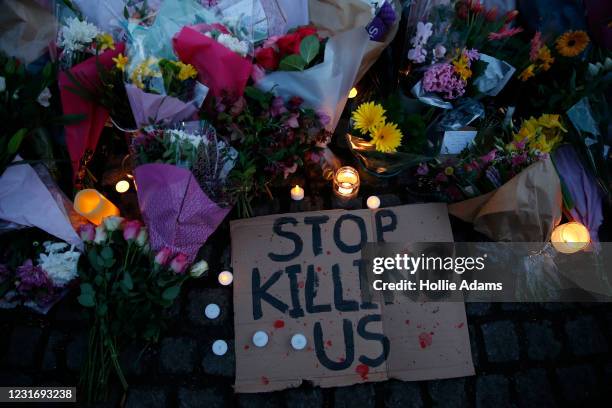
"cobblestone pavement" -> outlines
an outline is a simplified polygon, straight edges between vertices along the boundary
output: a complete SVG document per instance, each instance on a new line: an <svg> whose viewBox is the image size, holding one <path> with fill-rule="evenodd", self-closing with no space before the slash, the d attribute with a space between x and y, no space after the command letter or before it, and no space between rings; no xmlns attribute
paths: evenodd
<svg viewBox="0 0 612 408"><path fill-rule="evenodd" d="M219 358L211 353L211 344L216 339L226 339L233 350L232 289L217 286L214 273L229 264L227 228L223 228L202 250L211 264L212 276L190 283L169 313L171 325L160 343L151 347L138 359L142 347L135 345L123 352L122 359L130 387L126 405L131 408L140 407L154 408L167 406L212 408L224 406L257 407L389 407L500 407L610 406L603 394L612 390L612 304L545 304L507 303L503 304L473 303L466 305L476 376L445 380L414 382L391 381L331 389L314 388L307 384L297 389L265 394L234 394L232 388L234 372L233 352ZM75 386L87 345L87 323L73 295L63 300L46 317L37 316L23 310L0 311L0 385L58 385ZM203 316L204 306L212 302L219 304L222 310L220 318L211 322ZM120 396L116 387L108 403L101 406L116 406Z"/></svg>

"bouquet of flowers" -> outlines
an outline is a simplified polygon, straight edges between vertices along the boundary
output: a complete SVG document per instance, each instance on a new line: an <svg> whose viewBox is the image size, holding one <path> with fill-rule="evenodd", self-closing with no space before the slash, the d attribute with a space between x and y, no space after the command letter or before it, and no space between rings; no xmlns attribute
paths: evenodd
<svg viewBox="0 0 612 408"><path fill-rule="evenodd" d="M140 208L150 233L153 249L165 247L185 253L190 260L194 259L200 247L216 229L231 209L231 202L227 195L226 184L237 157L237 152L218 136L213 127L192 122L181 129L153 129L140 135L133 139L132 149L137 166L135 170Z"/></svg>
<svg viewBox="0 0 612 408"><path fill-rule="evenodd" d="M214 96L219 97L223 92L238 97L242 95L251 73L252 65L250 56L250 45L243 37L244 33L237 26L230 30L230 26L218 23L200 24L184 27L173 39L174 50L180 59L195 66L198 72L201 82L208 86Z"/></svg>
<svg viewBox="0 0 612 408"><path fill-rule="evenodd" d="M43 314L47 313L55 303L65 295L72 282L77 278L77 263L81 254L75 247L63 242L51 241L45 241L41 244L37 241L30 241L26 240L20 248L11 253L7 251L0 252L0 307L7 308L23 305ZM30 243L29 248L26 242ZM16 242L20 242L18 237Z"/></svg>
<svg viewBox="0 0 612 408"><path fill-rule="evenodd" d="M137 127L143 127L148 125L163 124L167 125L192 118L201 106L209 89L195 80L197 73L193 66L180 61L148 57L144 59L140 58L138 64L131 67L128 77L130 83L125 85L128 97ZM120 55L115 61L118 68L124 69L129 62L127 57Z"/></svg>
<svg viewBox="0 0 612 408"><path fill-rule="evenodd" d="M165 247L156 253L152 252L145 227L138 220L125 220L120 217L106 217L98 227L88 224L81 228L80 234L86 244L85 254L79 263L80 291L78 302L90 311L91 321L88 358L82 367L81 384L87 402L92 403L105 397L111 371L115 372L125 391L128 387L119 360L121 349L127 342L135 340L156 342L165 325L164 310L171 306L180 293L181 287L187 279L201 277L208 269L207 261L199 261L191 266L187 255L175 252Z"/></svg>
<svg viewBox="0 0 612 408"><path fill-rule="evenodd" d="M216 101L215 108L207 114L219 133L231 141L238 153L235 167L230 174L230 189L238 208L239 217L243 217L252 215L251 204L253 198L264 193L271 195L270 187L288 182L288 178L303 166L305 155L319 144L327 141L329 135L323 128L330 120L325 114L303 106L303 100L297 96L287 100L270 92L264 92L252 87L247 87L244 96L233 101L227 98L222 98Z"/></svg>

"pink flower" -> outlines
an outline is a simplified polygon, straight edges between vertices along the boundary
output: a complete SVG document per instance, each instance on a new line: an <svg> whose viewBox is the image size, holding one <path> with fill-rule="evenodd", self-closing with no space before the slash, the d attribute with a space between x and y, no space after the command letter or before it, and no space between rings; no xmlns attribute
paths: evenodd
<svg viewBox="0 0 612 408"><path fill-rule="evenodd" d="M481 157L481 161L486 164L491 162L495 159L497 151L497 149L493 149L488 153Z"/></svg>
<svg viewBox="0 0 612 408"><path fill-rule="evenodd" d="M283 165L284 179L287 179L289 175L290 175L296 172L298 167L296 162L295 164L294 162L293 166L289 167L287 167Z"/></svg>
<svg viewBox="0 0 612 408"><path fill-rule="evenodd" d="M429 171L428 165L425 163L421 163L418 167L416 171L417 174L423 176L427 175Z"/></svg>
<svg viewBox="0 0 612 408"><path fill-rule="evenodd" d="M251 73L251 77L254 83L256 83L260 81L265 75L265 69L257 64L253 64L252 70Z"/></svg>
<svg viewBox="0 0 612 408"><path fill-rule="evenodd" d="M276 96L272 101L270 109L270 113L273 117L278 116L288 111L285 107L284 101L282 97L278 96Z"/></svg>
<svg viewBox="0 0 612 408"><path fill-rule="evenodd" d="M442 95L447 99L454 99L464 94L466 84L456 73L453 66L448 63L444 63L431 66L425 73L422 80L423 88L426 92L438 92L446 94Z"/></svg>
<svg viewBox="0 0 612 408"><path fill-rule="evenodd" d="M323 127L327 126L331 121L331 119L330 117L325 111L321 110L317 110L316 112L320 123Z"/></svg>
<svg viewBox="0 0 612 408"><path fill-rule="evenodd" d="M498 40L502 40L502 39L511 37L523 31L523 28L519 27L514 28L510 28L509 29L507 25L504 25L499 31L494 33L494 32L489 33L488 38L491 41Z"/></svg>
<svg viewBox="0 0 612 408"><path fill-rule="evenodd" d="M529 58L531 62L535 62L538 58L539 51L543 46L544 44L541 36L541 32L537 31L534 35L534 36L531 41L530 45L530 49Z"/></svg>
<svg viewBox="0 0 612 408"><path fill-rule="evenodd" d="M298 117L300 116L296 113L292 113L286 121L286 125L292 128L298 128L299 126Z"/></svg>
<svg viewBox="0 0 612 408"><path fill-rule="evenodd" d="M527 154L528 153L524 152L522 154L516 155L512 157L512 165L515 167L519 166L526 162L527 160Z"/></svg>
<svg viewBox="0 0 612 408"><path fill-rule="evenodd" d="M439 183L443 183L447 181L448 181L448 177L443 173L445 172L440 172L435 176L434 180Z"/></svg>
<svg viewBox="0 0 612 408"><path fill-rule="evenodd" d="M234 103L230 109L230 114L233 116L238 116L243 111L246 106L246 99L242 96L241 95L235 103L234 101Z"/></svg>
<svg viewBox="0 0 612 408"><path fill-rule="evenodd" d="M271 36L273 37L269 37L263 44L262 48L271 48L275 46L276 44L276 43L280 37L281 36Z"/></svg>
<svg viewBox="0 0 612 408"><path fill-rule="evenodd" d="M167 247L163 247L156 255L154 259L154 263L159 265L164 266L168 263L169 259L172 254L172 250L171 249Z"/></svg>
<svg viewBox="0 0 612 408"><path fill-rule="evenodd" d="M91 224L88 223L80 226L79 231L80 238L85 242L87 243L93 241L95 237L95 227Z"/></svg>
<svg viewBox="0 0 612 408"><path fill-rule="evenodd" d="M141 230L142 224L139 220L132 220L130 221L125 221L123 225L123 236L126 241L135 240Z"/></svg>
<svg viewBox="0 0 612 408"><path fill-rule="evenodd" d="M184 273L188 265L188 259L187 255L183 253L179 253L170 263L170 267L176 274L180 274Z"/></svg>
<svg viewBox="0 0 612 408"><path fill-rule="evenodd" d="M526 136L525 138L520 141L515 140L512 143L517 150L524 150L526 146L528 139Z"/></svg>

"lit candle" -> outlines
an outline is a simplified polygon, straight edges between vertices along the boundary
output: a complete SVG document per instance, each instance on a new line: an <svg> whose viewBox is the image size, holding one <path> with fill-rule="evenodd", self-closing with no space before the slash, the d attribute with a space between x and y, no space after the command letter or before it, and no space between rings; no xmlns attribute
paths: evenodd
<svg viewBox="0 0 612 408"><path fill-rule="evenodd" d="M294 334L291 339L291 343L292 347L296 350L301 350L305 348L307 343L307 341L306 337L302 334Z"/></svg>
<svg viewBox="0 0 612 408"><path fill-rule="evenodd" d="M304 197L304 189L299 186L300 185L296 185L290 190L291 198L295 201L299 201L303 199Z"/></svg>
<svg viewBox="0 0 612 408"><path fill-rule="evenodd" d="M269 339L267 333L263 331L259 331L255 332L252 338L252 341L255 346L261 348L261 347L265 347L267 344Z"/></svg>
<svg viewBox="0 0 612 408"><path fill-rule="evenodd" d="M355 98L357 96L358 92L356 88L354 86L350 91L348 95L348 98L351 99Z"/></svg>
<svg viewBox="0 0 612 408"><path fill-rule="evenodd" d="M118 208L105 197L95 189L86 189L78 192L75 197L74 202L74 207L75 211L96 225L100 225L103 219L110 216L118 216L120 213Z"/></svg>
<svg viewBox="0 0 612 408"><path fill-rule="evenodd" d="M130 187L130 185L128 181L124 180L121 180L117 182L115 187L116 191L120 193L124 193L128 191Z"/></svg>
<svg viewBox="0 0 612 408"><path fill-rule="evenodd" d="M226 286L231 284L233 280L233 274L229 271L222 271L218 276L218 280L220 284Z"/></svg>
<svg viewBox="0 0 612 408"><path fill-rule="evenodd" d="M554 248L561 253L570 254L578 252L587 247L590 241L590 235L588 229L583 225L577 222L570 222L557 226L553 231L551 237L551 242Z"/></svg>
<svg viewBox="0 0 612 408"><path fill-rule="evenodd" d="M344 166L337 170L334 176L334 193L341 198L348 199L356 197L359 189L360 182L357 170L349 166Z"/></svg>
<svg viewBox="0 0 612 408"><path fill-rule="evenodd" d="M376 196L369 196L367 200L367 207L370 209L375 209L379 208L381 203L380 199Z"/></svg>
<svg viewBox="0 0 612 408"><path fill-rule="evenodd" d="M214 354L220 356L224 355L227 351L228 347L227 343L223 340L216 340L213 344L212 346L212 350Z"/></svg>
<svg viewBox="0 0 612 408"><path fill-rule="evenodd" d="M207 318L212 320L217 318L220 314L220 308L217 304L211 303L206 306L205 311L205 315Z"/></svg>

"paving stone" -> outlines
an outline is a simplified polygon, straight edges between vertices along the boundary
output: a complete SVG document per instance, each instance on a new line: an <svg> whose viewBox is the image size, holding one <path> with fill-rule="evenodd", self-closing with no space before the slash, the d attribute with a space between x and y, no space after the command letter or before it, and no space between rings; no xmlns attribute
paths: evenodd
<svg viewBox="0 0 612 408"><path fill-rule="evenodd" d="M375 392L373 384L370 383L366 384L360 384L344 387L339 387L334 390L334 408L352 408L361 407L359 408L375 407L376 400L375 396Z"/></svg>
<svg viewBox="0 0 612 408"><path fill-rule="evenodd" d="M209 408L221 408L230 405L227 396L223 391L216 387L208 387L197 389L179 388L178 393L178 408L200 408L204 407Z"/></svg>
<svg viewBox="0 0 612 408"><path fill-rule="evenodd" d="M509 407L513 406L510 400L509 381L507 378L501 375L485 375L477 378L476 383L476 407L497 407L495 408Z"/></svg>
<svg viewBox="0 0 612 408"><path fill-rule="evenodd" d="M42 368L44 370L53 370L57 368L58 364L58 357L57 352L64 339L64 335L60 332L56 330L54 330L50 333L44 353L43 357Z"/></svg>
<svg viewBox="0 0 612 408"><path fill-rule="evenodd" d="M212 343L208 345L208 346L204 352L204 356L202 360L202 366L205 373L215 375L226 377L233 377L235 372L235 349L233 340L226 340L228 346L228 350L226 354L222 356L215 355L212 351Z"/></svg>
<svg viewBox="0 0 612 408"><path fill-rule="evenodd" d="M147 345L140 343L133 343L128 345L122 350L120 358L121 365L125 375L130 377L141 376L149 370L154 370L157 362L156 354L151 345Z"/></svg>
<svg viewBox="0 0 612 408"><path fill-rule="evenodd" d="M479 353L477 341L478 331L474 325L469 325L468 328L469 332L469 336L471 351L473 363L477 368L479 364Z"/></svg>
<svg viewBox="0 0 612 408"><path fill-rule="evenodd" d="M35 327L21 326L14 329L10 336L10 340L6 357L8 365L11 366L25 368L34 366L35 363L36 353L42 341L42 329Z"/></svg>
<svg viewBox="0 0 612 408"><path fill-rule="evenodd" d="M78 334L69 341L66 347L66 367L71 371L77 372L80 371L82 365L85 360L88 350L88 335L83 332Z"/></svg>
<svg viewBox="0 0 612 408"><path fill-rule="evenodd" d="M466 312L469 317L483 316L487 315L491 312L492 308L492 304L484 302L470 302L466 304Z"/></svg>
<svg viewBox="0 0 612 408"><path fill-rule="evenodd" d="M543 302L545 303L540 303L540 306L547 311L556 312L571 310L575 309L575 305L571 303L561 302Z"/></svg>
<svg viewBox="0 0 612 408"><path fill-rule="evenodd" d="M546 321L540 322L528 322L523 324L523 327L527 343L527 354L530 359L538 361L551 360L557 358L562 348L562 344L556 337L550 322Z"/></svg>
<svg viewBox="0 0 612 408"><path fill-rule="evenodd" d="M537 310L538 307L536 303L531 303L509 302L505 302L500 304L501 310L511 312L527 312Z"/></svg>
<svg viewBox="0 0 612 408"><path fill-rule="evenodd" d="M13 369L9 371L0 371L0 382L1 386L13 386L18 387L33 386L33 380L28 376L14 371Z"/></svg>
<svg viewBox="0 0 612 408"><path fill-rule="evenodd" d="M302 388L288 390L284 391L284 397L288 408L318 408L324 406L324 397L321 388L315 388L304 389Z"/></svg>
<svg viewBox="0 0 612 408"><path fill-rule="evenodd" d="M168 406L168 396L165 390L158 388L130 388L126 403L126 408L164 408Z"/></svg>
<svg viewBox="0 0 612 408"><path fill-rule="evenodd" d="M434 407L456 408L468 406L466 391L466 381L462 378L456 378L454 379L450 379L430 381L427 384L428 391Z"/></svg>
<svg viewBox="0 0 612 408"><path fill-rule="evenodd" d="M197 352L197 345L194 339L183 337L177 337L173 338L166 338L162 340L160 348L160 368L163 373L172 374L188 374L192 372L196 364Z"/></svg>
<svg viewBox="0 0 612 408"><path fill-rule="evenodd" d="M515 384L519 406L524 407L535 406L542 408L556 407L554 395L545 370L540 368L536 368L515 374Z"/></svg>
<svg viewBox="0 0 612 408"><path fill-rule="evenodd" d="M283 400L281 396L283 394L278 392L272 393L263 393L241 394L237 394L237 404L239 408L271 408L284 407Z"/></svg>
<svg viewBox="0 0 612 408"><path fill-rule="evenodd" d="M60 301L54 309L56 310L55 315L55 320L62 322L84 322L89 319L87 313L84 309L77 301L75 296L68 296Z"/></svg>
<svg viewBox="0 0 612 408"><path fill-rule="evenodd" d="M404 382L392 380L384 383L384 388L385 406L392 408L420 408L424 406L419 385L417 382Z"/></svg>
<svg viewBox="0 0 612 408"><path fill-rule="evenodd" d="M487 357L490 362L505 362L518 360L519 356L519 347L518 338L515 330L514 325L511 321L500 321L481 325Z"/></svg>
<svg viewBox="0 0 612 408"><path fill-rule="evenodd" d="M590 316L585 316L566 322L565 326L565 330L570 348L573 353L578 356L583 356L606 352L608 348L606 340L598 324L594 318Z"/></svg>
<svg viewBox="0 0 612 408"><path fill-rule="evenodd" d="M208 289L197 289L190 291L188 296L187 313L188 318L191 323L197 326L212 326L231 325L233 316L231 306L231 288L210 288ZM204 313L205 307L211 303L215 303L220 307L221 311L220 315L215 319L208 319Z"/></svg>
<svg viewBox="0 0 612 408"><path fill-rule="evenodd" d="M590 366L574 366L576 367L558 368L556 372L562 395L564 402L575 403L584 403L589 400L598 398L597 391L597 376L595 370Z"/></svg>

